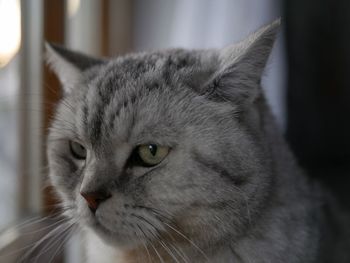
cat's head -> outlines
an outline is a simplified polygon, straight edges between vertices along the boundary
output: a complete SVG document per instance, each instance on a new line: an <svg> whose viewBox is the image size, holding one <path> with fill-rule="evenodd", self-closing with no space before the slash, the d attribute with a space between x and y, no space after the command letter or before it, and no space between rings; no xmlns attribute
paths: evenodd
<svg viewBox="0 0 350 263"><path fill-rule="evenodd" d="M260 142L261 128L261 117L258 109L261 98L260 80L264 67L272 47L279 22L276 21L253 34L239 44L220 50L201 50L193 51L177 49L155 52L132 54L111 59L96 59L52 45L47 46L49 62L61 81L64 91L53 120L48 139L48 156L51 181L67 209L67 214L82 226L92 229L111 244L134 246L160 239L183 238L183 243L188 238L197 244L214 243L223 238L235 238L245 231L263 204L269 190L270 178L264 148Z"/></svg>

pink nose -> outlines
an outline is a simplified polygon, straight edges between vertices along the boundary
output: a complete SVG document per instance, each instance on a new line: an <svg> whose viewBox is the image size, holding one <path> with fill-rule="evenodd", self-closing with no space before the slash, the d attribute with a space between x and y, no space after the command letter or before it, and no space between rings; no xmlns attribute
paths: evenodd
<svg viewBox="0 0 350 263"><path fill-rule="evenodd" d="M103 192L99 191L101 192L82 192L80 193L83 198L87 201L88 206L93 213L95 213L97 209L100 204L101 203L111 197L111 194L109 193Z"/></svg>

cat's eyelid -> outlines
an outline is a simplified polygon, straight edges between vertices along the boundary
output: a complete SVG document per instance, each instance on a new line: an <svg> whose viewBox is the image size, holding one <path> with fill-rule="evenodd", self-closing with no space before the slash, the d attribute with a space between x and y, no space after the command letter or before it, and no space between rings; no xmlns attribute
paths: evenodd
<svg viewBox="0 0 350 263"><path fill-rule="evenodd" d="M136 148L140 146L147 145L155 145L163 147L168 147L171 151L171 149L176 147L177 145L177 143L173 143L169 142L165 143L160 141L154 140L148 140L146 141L141 141L134 144L135 145L134 148Z"/></svg>
<svg viewBox="0 0 350 263"><path fill-rule="evenodd" d="M136 145L136 147L148 145L155 145L159 147L166 147L170 149L171 148L173 147L171 146L159 143L154 142L150 142L148 143L141 143Z"/></svg>
<svg viewBox="0 0 350 263"><path fill-rule="evenodd" d="M91 148L89 143L84 142L83 140L78 137L70 137L72 138L68 138L66 139L69 144L69 141L75 142L81 145L87 150L89 150Z"/></svg>

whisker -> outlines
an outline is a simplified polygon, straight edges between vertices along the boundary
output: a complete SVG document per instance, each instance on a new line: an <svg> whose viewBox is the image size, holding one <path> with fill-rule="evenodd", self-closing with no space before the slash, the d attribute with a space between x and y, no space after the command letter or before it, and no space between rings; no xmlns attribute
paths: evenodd
<svg viewBox="0 0 350 263"><path fill-rule="evenodd" d="M167 223L165 222L161 222L165 225L174 231L185 239L195 248L205 257L206 261L210 262L209 261L209 258L207 256L203 251L202 249L201 249L191 240L178 230Z"/></svg>
<svg viewBox="0 0 350 263"><path fill-rule="evenodd" d="M43 255L56 245L62 239L60 238L65 238L66 233L69 232L69 231L72 226L70 225L69 224L66 228L55 237L53 237L53 239L48 241L47 244L45 244L40 253L34 258L35 260L36 263L42 255Z"/></svg>
<svg viewBox="0 0 350 263"><path fill-rule="evenodd" d="M139 207L147 210L154 214L154 216L160 220L161 224L166 224L164 225L171 226L164 221L172 222L170 218L172 216L168 213L167 216L164 216L165 211L162 211L154 208L143 206L137 206ZM181 250L179 247L177 250L175 244L174 245L174 246L169 243L173 248L176 253L182 258L184 262L188 262L189 259L186 256L184 252L179 252L179 248ZM135 215L134 216L145 222L153 228L151 229L157 229L155 230L159 231L151 222L143 217ZM200 250L201 254L204 254L204 256L207 260L207 257L202 250L201 250L191 241L181 233L185 239L191 243L191 245ZM167 231L163 231L173 240L176 244L176 241L172 235ZM155 237L159 240L161 235L160 234ZM153 235L154 237L154 233L150 233ZM147 231L151 232L149 229ZM142 229L141 230L143 233Z"/></svg>
<svg viewBox="0 0 350 263"><path fill-rule="evenodd" d="M164 249L170 256L171 258L175 260L175 262L180 263L177 258L173 253L169 247L161 240L161 236L157 227L148 220L141 216L135 215L134 213L134 216L145 222L155 230L156 233L154 233L149 229L147 229L150 233L156 240ZM141 229L138 224L139 229L143 232L141 233L144 233L142 229Z"/></svg>
<svg viewBox="0 0 350 263"><path fill-rule="evenodd" d="M24 236L26 235L29 235L38 233L47 229L49 229L57 225L62 223L63 222L69 220L66 218L62 218L62 219L42 228L37 230L33 230L28 232L24 232L20 234Z"/></svg>
<svg viewBox="0 0 350 263"><path fill-rule="evenodd" d="M27 221L23 223L13 227L9 230L6 231L18 231L18 233L22 236L28 236L28 232L23 232L25 234L22 234L22 232L21 228L32 227L33 227L33 225L42 223L50 219L49 217L44 217L44 218L25 220ZM0 259L15 255L32 247L33 247L33 244L29 244L17 249L10 251L7 253L0 256ZM33 232L38 232L43 231L43 227L42 229L38 229L37 231L30 231ZM45 229L51 227L52 227L53 224L52 224L48 227L44 227Z"/></svg>
<svg viewBox="0 0 350 263"><path fill-rule="evenodd" d="M33 244L30 245L31 249L30 249L20 258L19 262L25 262L26 258L27 258L42 244L57 233L58 232L62 230L62 228L67 228L67 225L65 224L68 224L68 223L61 225L60 225L56 227L50 231L46 234L39 240Z"/></svg>
<svg viewBox="0 0 350 263"><path fill-rule="evenodd" d="M74 234L76 229L72 228L71 230L70 228L70 231L62 241L62 243L61 243L53 254L54 255L50 258L49 263L51 263L60 252L63 248L63 247L67 242L73 235Z"/></svg>
<svg viewBox="0 0 350 263"><path fill-rule="evenodd" d="M185 263L189 262L186 260L189 260L185 253L180 249L182 248L180 248L175 245L176 243L176 241L172 235L168 231L164 232L167 234L174 243L174 244L169 243L168 245L172 247L177 254L182 258Z"/></svg>
<svg viewBox="0 0 350 263"><path fill-rule="evenodd" d="M157 250L151 242L150 243L151 247L153 248L156 254L160 260L161 263L165 263L164 262L163 258L162 258Z"/></svg>
<svg viewBox="0 0 350 263"><path fill-rule="evenodd" d="M152 262L150 253L148 249L146 244L145 243L142 239L143 238L139 238L140 241L144 247L148 255L148 262L150 263ZM147 237L139 225L136 223L137 228L139 229L141 233L141 237L143 237L147 240L148 238Z"/></svg>
<svg viewBox="0 0 350 263"><path fill-rule="evenodd" d="M176 263L180 263L172 252L170 248L169 250L169 248L164 242L159 239L158 241L165 250L171 257L171 258L175 260Z"/></svg>
<svg viewBox="0 0 350 263"><path fill-rule="evenodd" d="M154 229L156 233L155 233L148 228L146 229L154 239L159 240L158 230L149 222L141 216L133 215L138 218L144 222L146 222L146 224L150 226ZM155 247L152 242L149 242L149 243L155 252L158 258L160 259L161 263L164 263L164 261ZM138 226L140 230L144 235L144 236L148 239L146 234L139 225Z"/></svg>
<svg viewBox="0 0 350 263"><path fill-rule="evenodd" d="M133 214L133 216L141 220L147 224L147 225L151 226L154 231L154 232L149 229L148 230L153 237L159 238L160 234L159 231L160 230L156 227L150 222L146 219L144 217Z"/></svg>
<svg viewBox="0 0 350 263"><path fill-rule="evenodd" d="M178 257L181 257L185 263L188 263L188 257L182 252L180 248L177 248L174 244L173 246L170 242L168 245L172 247L175 252L180 256Z"/></svg>

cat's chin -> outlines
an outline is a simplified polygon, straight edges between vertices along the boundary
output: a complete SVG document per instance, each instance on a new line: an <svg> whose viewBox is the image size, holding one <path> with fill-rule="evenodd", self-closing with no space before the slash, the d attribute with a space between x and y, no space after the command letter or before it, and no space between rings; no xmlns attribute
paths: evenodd
<svg viewBox="0 0 350 263"><path fill-rule="evenodd" d="M111 226L108 225L108 222L104 222L97 214L93 215L88 209L81 211L79 225L88 233L94 234L97 237L105 244L113 247L117 247L123 249L132 249L135 247L142 245L142 240L135 235L124 233L118 230L118 226L115 225Z"/></svg>
<svg viewBox="0 0 350 263"><path fill-rule="evenodd" d="M112 231L111 231L97 221L95 221L93 225L86 226L87 229L91 232L92 232L98 237L106 244L113 247L117 247L123 249L128 249L126 250L132 249L141 245L143 245L142 244L139 238L135 236L127 235L120 233Z"/></svg>

